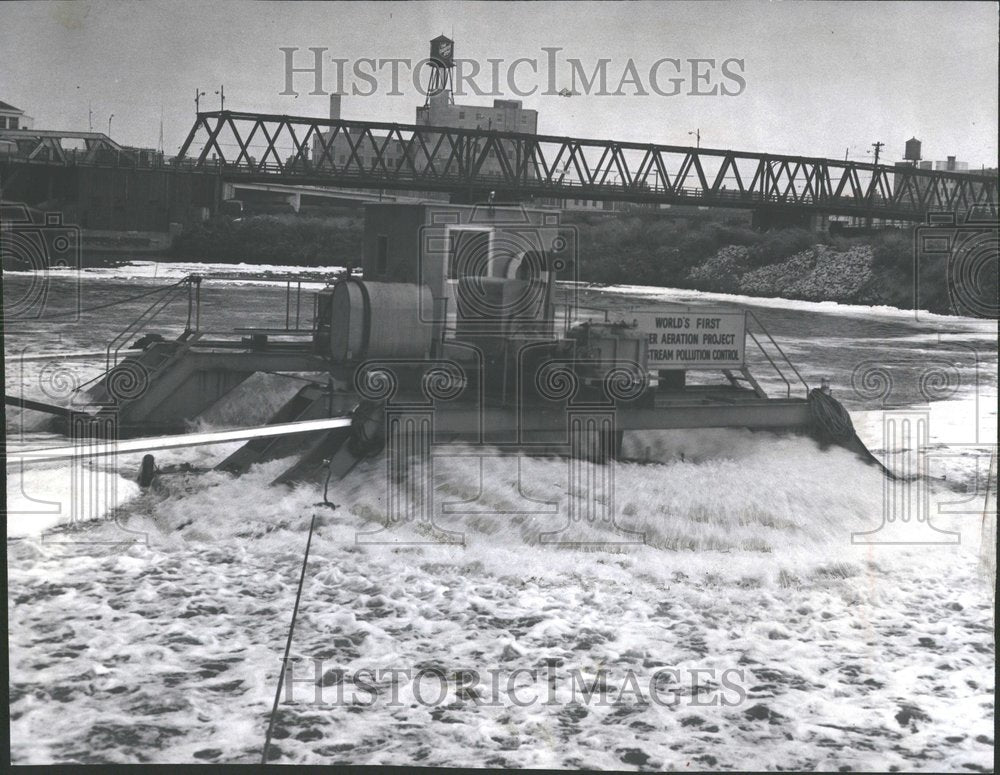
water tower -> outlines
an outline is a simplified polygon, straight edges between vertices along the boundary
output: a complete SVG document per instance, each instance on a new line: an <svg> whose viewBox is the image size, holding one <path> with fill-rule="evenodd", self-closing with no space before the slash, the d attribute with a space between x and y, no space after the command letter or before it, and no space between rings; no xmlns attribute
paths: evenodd
<svg viewBox="0 0 1000 775"><path fill-rule="evenodd" d="M453 104L454 41L442 34L430 41L430 54L428 64L431 69L425 105L429 104L431 98L446 93L448 103Z"/></svg>
<svg viewBox="0 0 1000 775"><path fill-rule="evenodd" d="M914 163L914 165L921 160L921 142L915 138L912 138L905 142L905 148L904 159Z"/></svg>

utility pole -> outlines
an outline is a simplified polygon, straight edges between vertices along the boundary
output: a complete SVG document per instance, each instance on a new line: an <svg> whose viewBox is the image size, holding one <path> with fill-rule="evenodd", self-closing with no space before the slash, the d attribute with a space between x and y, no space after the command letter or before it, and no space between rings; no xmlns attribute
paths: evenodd
<svg viewBox="0 0 1000 775"><path fill-rule="evenodd" d="M880 151L884 146L885 144L879 141L876 142L871 145L874 149L874 164L877 165L879 160Z"/></svg>
<svg viewBox="0 0 1000 775"><path fill-rule="evenodd" d="M92 112L92 102L88 102L88 121L89 131L93 133Z"/></svg>
<svg viewBox="0 0 1000 775"><path fill-rule="evenodd" d="M880 151L885 145L882 141L877 141L872 144L874 151L874 165L878 166ZM875 187L874 183L878 174L877 170L873 172L872 184L869 193L872 200L872 205L874 208ZM867 228L871 229L873 225L873 217L871 213L867 216Z"/></svg>
<svg viewBox="0 0 1000 775"><path fill-rule="evenodd" d="M224 85L220 85L220 92L219 90L220 98L220 110L224 111L224 104L225 100L224 89Z"/></svg>

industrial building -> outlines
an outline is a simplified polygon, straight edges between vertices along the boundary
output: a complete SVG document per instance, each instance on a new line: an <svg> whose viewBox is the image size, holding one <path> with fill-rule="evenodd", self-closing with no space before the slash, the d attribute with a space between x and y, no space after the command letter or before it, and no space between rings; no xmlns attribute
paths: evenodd
<svg viewBox="0 0 1000 775"><path fill-rule="evenodd" d="M958 160L955 156L948 156L943 160L926 160L922 158L922 141L912 136L904 145L904 159L893 164L894 169L900 172L916 169L974 176L997 176L997 168L969 169L968 162ZM869 219L863 216L830 216L829 221L843 227L887 226L904 227L906 222L887 219ZM897 174L893 176L893 193L898 194L903 185L916 185L920 196L926 194L928 182L932 178L916 178L906 175ZM958 184L957 179L939 179L937 191L939 195L946 198L952 194ZM935 202L931 202L929 206L934 207Z"/></svg>
<svg viewBox="0 0 1000 775"><path fill-rule="evenodd" d="M31 116L26 115L24 111L10 104L0 100L0 129L9 129L13 130L24 129L33 129L34 121Z"/></svg>
<svg viewBox="0 0 1000 775"><path fill-rule="evenodd" d="M453 41L443 36L431 40L431 71L425 104L416 108L415 121L416 125L537 134L538 111L524 108L520 100L495 99L492 106L455 104L452 85L453 56ZM389 140L387 148L376 149L371 142L358 144L358 138L347 129L332 130L314 139L312 151L314 163L321 167L346 164L354 153L364 166L377 165L380 151L383 164L398 167L405 163L406 150L397 140ZM443 144L434 150L432 142L431 153L421 151L412 161L418 170L430 163L446 163L452 148ZM500 162L491 150L482 164L482 175L502 174ZM329 119L342 120L342 95L333 93L330 97ZM428 192L425 198L432 199L448 198L441 194ZM440 53L446 49L449 53L445 55ZM325 147L330 148L324 157Z"/></svg>
<svg viewBox="0 0 1000 775"><path fill-rule="evenodd" d="M521 132L535 134L537 126L537 111L522 108L521 102L516 100L495 100L493 107L455 105L451 100L451 92L447 91L430 97L427 104L416 108L416 121L417 125ZM358 140L346 127L335 134L330 151L323 159L324 149L330 142L333 130L315 138L313 145L313 161L320 166L346 164L352 153L356 154L364 165L376 165L380 148L357 146ZM403 164L406 151L398 141L392 139L381 156L387 165ZM334 121L341 120L342 95L334 94L330 96L329 118ZM431 157L414 158L418 168L430 158L445 163L451 148L442 147ZM484 174L500 173L499 160L491 153L482 166Z"/></svg>
<svg viewBox="0 0 1000 775"><path fill-rule="evenodd" d="M424 126L531 134L538 134L538 111L523 107L521 100L495 99L491 105L455 104L452 85L453 41L442 35L431 41L431 71L425 104L415 109L415 125ZM377 149L370 143L358 143L358 136L345 128L336 133L332 130L313 138L312 161L318 166L345 165L355 154L363 166L377 165L381 147ZM631 206L625 202L550 197L537 200L538 205L566 210L594 212L627 210ZM451 152L450 146L443 144L429 155L421 151L412 161L418 170L430 163L445 165ZM382 154L382 160L387 165L397 167L406 163L406 150L397 140L391 139ZM493 151L489 151L481 167L481 175L487 177L491 175L502 176L501 163ZM342 120L342 95L333 93L330 97L329 118L336 121ZM447 200L448 196L439 192L422 192L419 197L431 200ZM332 142L332 146L324 158L324 148ZM513 148L508 148L510 157L514 155Z"/></svg>
<svg viewBox="0 0 1000 775"><path fill-rule="evenodd" d="M945 160L934 161L922 159L922 145L920 140L912 137L905 143L904 160L896 162L894 166L897 170L916 167L917 169L939 171L971 175L997 176L997 168L969 169L968 162L960 161L954 156L947 156ZM950 194L956 185L955 181L947 181L944 185L944 191ZM894 185L897 192L900 185L901 177L896 176Z"/></svg>

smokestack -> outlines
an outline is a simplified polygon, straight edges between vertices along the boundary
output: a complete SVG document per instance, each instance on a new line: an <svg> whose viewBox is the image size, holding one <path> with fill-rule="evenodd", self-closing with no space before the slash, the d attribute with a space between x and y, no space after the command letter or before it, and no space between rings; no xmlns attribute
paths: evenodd
<svg viewBox="0 0 1000 775"><path fill-rule="evenodd" d="M330 120L340 120L341 116L341 94L330 94L330 101L329 116Z"/></svg>

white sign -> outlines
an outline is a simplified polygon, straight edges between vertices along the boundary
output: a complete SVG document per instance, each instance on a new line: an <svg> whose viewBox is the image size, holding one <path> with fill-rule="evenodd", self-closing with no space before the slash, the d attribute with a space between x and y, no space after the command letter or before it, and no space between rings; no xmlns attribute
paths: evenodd
<svg viewBox="0 0 1000 775"><path fill-rule="evenodd" d="M745 354L745 313L741 311L665 307L655 310L640 310L624 313L621 317L646 335L649 370L699 368L722 369L743 367Z"/></svg>

